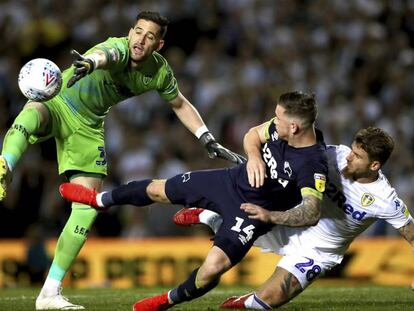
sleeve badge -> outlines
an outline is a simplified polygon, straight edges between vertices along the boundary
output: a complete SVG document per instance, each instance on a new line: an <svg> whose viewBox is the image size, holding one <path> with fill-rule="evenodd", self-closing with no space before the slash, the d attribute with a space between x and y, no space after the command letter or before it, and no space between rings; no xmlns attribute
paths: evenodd
<svg viewBox="0 0 414 311"><path fill-rule="evenodd" d="M325 191L326 177L325 175L317 173L314 174L315 186L316 190L320 191L318 192L323 192Z"/></svg>

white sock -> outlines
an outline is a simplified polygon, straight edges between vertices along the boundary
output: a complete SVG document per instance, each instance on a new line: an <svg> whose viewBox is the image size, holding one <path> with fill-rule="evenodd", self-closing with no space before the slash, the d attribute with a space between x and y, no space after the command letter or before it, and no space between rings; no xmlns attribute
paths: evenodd
<svg viewBox="0 0 414 311"><path fill-rule="evenodd" d="M100 192L102 193L98 193L96 196L96 201L99 207L104 207L104 204L102 202L102 197L103 193L106 193L104 192Z"/></svg>
<svg viewBox="0 0 414 311"><path fill-rule="evenodd" d="M42 294L45 296L51 296L56 295L59 293L59 289L61 286L61 281L59 281L49 277L47 277L45 282L41 290L41 294Z"/></svg>
<svg viewBox="0 0 414 311"><path fill-rule="evenodd" d="M171 300L170 295L171 289L170 291L169 289L168 294L168 302L173 305L175 303Z"/></svg>
<svg viewBox="0 0 414 311"><path fill-rule="evenodd" d="M219 228L222 223L222 217L218 214L212 211L208 210L205 210L199 214L199 218L201 223L208 225L214 232L215 233L217 232Z"/></svg>
<svg viewBox="0 0 414 311"><path fill-rule="evenodd" d="M270 310L271 308L267 303L263 301L254 294L253 294L246 299L245 303L244 303L246 308L254 309L259 310Z"/></svg>

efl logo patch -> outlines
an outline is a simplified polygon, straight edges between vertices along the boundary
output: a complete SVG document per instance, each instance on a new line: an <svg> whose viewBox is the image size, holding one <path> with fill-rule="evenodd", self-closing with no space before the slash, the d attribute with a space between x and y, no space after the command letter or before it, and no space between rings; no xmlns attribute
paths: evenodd
<svg viewBox="0 0 414 311"><path fill-rule="evenodd" d="M325 175L317 173L314 174L315 184L315 188L320 192L324 192L325 190L326 179Z"/></svg>
<svg viewBox="0 0 414 311"><path fill-rule="evenodd" d="M374 203L375 199L370 193L364 193L361 198L361 203L363 207L366 207L372 205Z"/></svg>

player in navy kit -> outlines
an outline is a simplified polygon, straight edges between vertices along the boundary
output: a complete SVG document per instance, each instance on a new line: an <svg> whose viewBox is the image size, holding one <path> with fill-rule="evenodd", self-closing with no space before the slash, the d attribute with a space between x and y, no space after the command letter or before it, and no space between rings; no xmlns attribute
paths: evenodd
<svg viewBox="0 0 414 311"><path fill-rule="evenodd" d="M256 239L270 230L274 224L297 226L313 225L318 222L320 215L320 205L323 195L327 170L326 149L321 132L315 129L314 124L317 112L314 96L299 92L290 92L280 96L273 119L249 130L244 139L244 148L248 157L248 162L231 168L187 172L167 180L145 180L128 183L108 192L98 193L94 190L79 185L67 183L62 185L60 189L62 195L71 201L87 203L100 209L115 205L130 204L138 206L144 206L155 202L179 204L186 206L199 206L219 213L223 217L223 222L215 236L214 244L202 265L191 273L188 279L177 287L164 294L139 301L134 305L134 310L165 310L176 304L202 296L217 285L221 275L239 262L246 254ZM280 211L272 214L272 225L253 218L243 210L249 204L256 204L272 211ZM302 209L291 209L302 204Z"/></svg>

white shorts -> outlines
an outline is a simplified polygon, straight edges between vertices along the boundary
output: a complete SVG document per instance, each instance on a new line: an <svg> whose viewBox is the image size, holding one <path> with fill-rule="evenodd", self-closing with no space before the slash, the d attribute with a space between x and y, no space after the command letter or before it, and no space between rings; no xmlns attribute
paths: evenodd
<svg viewBox="0 0 414 311"><path fill-rule="evenodd" d="M338 264L332 261L321 261L313 258L301 256L293 255L286 255L281 258L277 265L277 266L282 268L286 270L295 276L298 280L301 285L302 289L304 289L319 277Z"/></svg>

